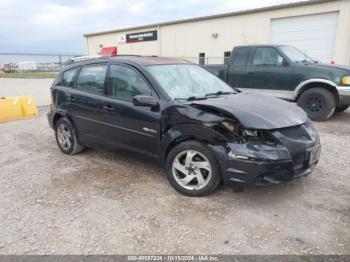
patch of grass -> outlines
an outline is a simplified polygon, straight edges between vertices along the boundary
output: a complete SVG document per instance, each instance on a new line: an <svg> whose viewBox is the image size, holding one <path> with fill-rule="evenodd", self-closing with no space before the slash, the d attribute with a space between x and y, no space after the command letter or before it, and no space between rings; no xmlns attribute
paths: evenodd
<svg viewBox="0 0 350 262"><path fill-rule="evenodd" d="M0 73L0 78L27 78L32 79L49 78L55 78L58 73L59 72L20 72L18 73Z"/></svg>

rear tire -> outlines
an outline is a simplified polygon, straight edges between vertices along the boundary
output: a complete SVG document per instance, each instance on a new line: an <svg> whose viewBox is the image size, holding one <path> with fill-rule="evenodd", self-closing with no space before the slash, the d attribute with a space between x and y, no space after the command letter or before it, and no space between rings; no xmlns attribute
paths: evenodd
<svg viewBox="0 0 350 262"><path fill-rule="evenodd" d="M300 95L297 101L299 107L301 107L308 115L311 120L318 121L324 121L331 117L335 111L336 107L335 97L333 95L330 91L324 88L313 88L305 91Z"/></svg>
<svg viewBox="0 0 350 262"><path fill-rule="evenodd" d="M71 123L67 118L61 118L56 122L55 127L55 135L57 144L61 151L65 154L72 155L77 154L84 150L84 146L80 145L76 136L75 131L72 124Z"/></svg>
<svg viewBox="0 0 350 262"><path fill-rule="evenodd" d="M339 106L335 108L337 109L335 111L339 113L346 111L350 106L344 105L343 106Z"/></svg>
<svg viewBox="0 0 350 262"><path fill-rule="evenodd" d="M221 176L220 169L214 154L206 145L196 141L186 141L174 147L170 152L167 157L165 165L167 178L171 185L179 192L184 195L194 197L200 197L209 195L217 188L221 180Z"/></svg>

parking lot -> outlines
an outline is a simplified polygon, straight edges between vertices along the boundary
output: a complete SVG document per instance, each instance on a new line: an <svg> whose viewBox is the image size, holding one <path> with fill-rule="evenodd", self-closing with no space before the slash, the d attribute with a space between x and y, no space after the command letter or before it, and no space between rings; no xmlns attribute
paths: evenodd
<svg viewBox="0 0 350 262"><path fill-rule="evenodd" d="M49 105L51 100L50 97L50 87L54 79L49 78L41 79L28 79L6 78L0 78L0 97L11 97L27 95L31 95L35 98L36 104L40 106Z"/></svg>
<svg viewBox="0 0 350 262"><path fill-rule="evenodd" d="M40 107L40 117L36 119L0 124L0 200L0 254L175 254L350 254L350 139L350 111L337 115L327 122L316 124L321 136L323 151L321 160L314 173L309 176L284 185L263 189L251 188L242 193L233 193L230 187L222 187L208 198L189 198L176 193L168 183L161 168L148 162L115 153L96 150L88 150L76 156L66 156L57 149L53 131L49 127L45 116L49 106Z"/></svg>

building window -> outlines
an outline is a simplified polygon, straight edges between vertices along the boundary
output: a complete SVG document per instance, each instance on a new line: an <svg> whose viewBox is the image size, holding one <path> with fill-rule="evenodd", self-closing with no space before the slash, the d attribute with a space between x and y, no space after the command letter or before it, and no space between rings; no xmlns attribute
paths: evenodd
<svg viewBox="0 0 350 262"><path fill-rule="evenodd" d="M205 53L199 53L199 65L204 65L205 63Z"/></svg>
<svg viewBox="0 0 350 262"><path fill-rule="evenodd" d="M231 53L231 51L228 51L224 52L224 64L228 64Z"/></svg>

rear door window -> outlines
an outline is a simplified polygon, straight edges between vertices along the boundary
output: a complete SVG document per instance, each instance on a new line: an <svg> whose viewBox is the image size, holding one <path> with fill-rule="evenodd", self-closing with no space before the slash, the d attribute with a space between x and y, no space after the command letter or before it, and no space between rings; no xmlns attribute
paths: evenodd
<svg viewBox="0 0 350 262"><path fill-rule="evenodd" d="M80 72L77 79L77 83L76 85L78 89L98 94L104 94L105 92L105 81L107 69L107 65L105 64L101 64L99 65L95 65L83 67Z"/></svg>
<svg viewBox="0 0 350 262"><path fill-rule="evenodd" d="M69 87L73 87L74 83L75 76L79 68L74 68L69 70L68 70L63 73L62 80L62 85L65 86Z"/></svg>

